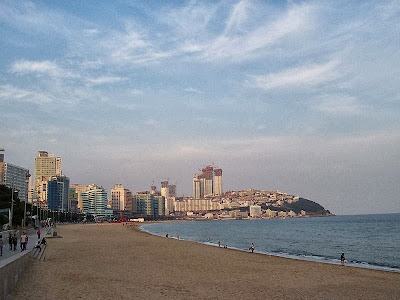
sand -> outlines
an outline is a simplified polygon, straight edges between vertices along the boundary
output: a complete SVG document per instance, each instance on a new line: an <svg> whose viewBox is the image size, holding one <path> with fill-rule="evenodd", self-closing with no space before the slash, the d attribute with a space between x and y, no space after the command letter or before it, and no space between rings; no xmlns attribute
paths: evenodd
<svg viewBox="0 0 400 300"><path fill-rule="evenodd" d="M155 236L139 231L135 226L126 227L121 224L60 225L57 232L64 238L49 239L46 258L44 262L32 261L19 281L11 299L185 299L400 299L400 273L380 271L288 259L209 246L196 243Z"/></svg>

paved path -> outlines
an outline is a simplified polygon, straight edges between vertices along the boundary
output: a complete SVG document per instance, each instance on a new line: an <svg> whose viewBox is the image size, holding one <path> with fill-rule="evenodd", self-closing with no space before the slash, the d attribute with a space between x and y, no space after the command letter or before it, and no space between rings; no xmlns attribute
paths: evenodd
<svg viewBox="0 0 400 300"><path fill-rule="evenodd" d="M9 258L22 252L20 246L19 239L21 231L14 231L18 233L17 234L18 241L17 248L14 252L14 250L9 250L8 238L9 234L8 232L2 232L4 243L3 250L3 254L4 255L0 256L0 261ZM36 244L38 240L38 238L35 230L32 229L28 231L28 243L25 251L29 251L33 249ZM50 236L50 234L48 235L46 231L46 228L41 228L41 238Z"/></svg>

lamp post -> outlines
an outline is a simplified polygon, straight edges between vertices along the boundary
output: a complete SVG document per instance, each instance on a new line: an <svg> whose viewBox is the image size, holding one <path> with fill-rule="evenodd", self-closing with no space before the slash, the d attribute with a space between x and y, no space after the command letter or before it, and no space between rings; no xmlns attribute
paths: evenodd
<svg viewBox="0 0 400 300"><path fill-rule="evenodd" d="M24 202L24 210L23 225L22 223L24 230L26 226L26 205L28 198L29 183L29 179L30 175L28 170L28 173L26 175L26 184L27 190L26 197L27 197Z"/></svg>
<svg viewBox="0 0 400 300"><path fill-rule="evenodd" d="M13 214L14 198L14 177L12 177L12 191L11 204L10 217L9 222L9 226L12 230L12 224Z"/></svg>

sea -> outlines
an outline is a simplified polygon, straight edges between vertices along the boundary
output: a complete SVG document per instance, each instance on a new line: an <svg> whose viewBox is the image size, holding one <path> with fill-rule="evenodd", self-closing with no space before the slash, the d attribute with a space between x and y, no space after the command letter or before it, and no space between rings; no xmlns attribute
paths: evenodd
<svg viewBox="0 0 400 300"><path fill-rule="evenodd" d="M322 262L334 264L340 264L341 253L345 254L346 264L350 266L396 272L400 272L400 214L374 214L372 215L349 215L321 217L274 219L226 220L191 221L177 222L160 222L142 226L141 230L160 236L165 236L167 232L170 238L193 241L217 247L227 245L228 248L244 251L249 251L250 244L254 243L255 248L254 252L288 258Z"/></svg>

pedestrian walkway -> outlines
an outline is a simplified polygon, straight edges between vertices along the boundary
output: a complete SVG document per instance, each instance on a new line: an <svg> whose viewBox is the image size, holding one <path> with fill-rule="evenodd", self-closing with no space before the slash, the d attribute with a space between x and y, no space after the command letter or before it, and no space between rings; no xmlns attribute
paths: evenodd
<svg viewBox="0 0 400 300"><path fill-rule="evenodd" d="M13 230L15 231L12 231L17 233L18 242L16 250L9 250L9 245L8 241L9 231L4 232L0 233L3 235L4 244L3 249L3 254L4 255L0 256L0 261L4 260L20 253L23 252L32 250L36 244L38 240L38 237L35 230L31 229L27 230L28 240L27 247L26 245L26 250L21 252L20 242L19 238L21 233L22 233L22 230ZM52 228L41 228L41 238L46 237L46 238L52 235ZM48 231L46 230L51 229Z"/></svg>

